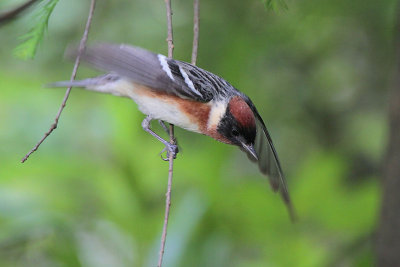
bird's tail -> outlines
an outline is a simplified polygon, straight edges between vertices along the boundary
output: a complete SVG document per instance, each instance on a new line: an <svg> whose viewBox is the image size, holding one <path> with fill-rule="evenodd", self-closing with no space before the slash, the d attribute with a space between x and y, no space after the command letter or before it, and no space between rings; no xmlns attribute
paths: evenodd
<svg viewBox="0 0 400 267"><path fill-rule="evenodd" d="M94 79L84 79L84 80L66 81L60 81L48 84L45 85L45 86L50 88L57 87L74 87L85 88L89 86L97 84L93 81L92 80Z"/></svg>
<svg viewBox="0 0 400 267"><path fill-rule="evenodd" d="M117 75L113 74L105 74L107 75L97 76L99 77L90 78L82 80L70 81L62 81L51 83L46 85L46 87L74 87L83 88L88 90L106 93L110 93L114 94L114 87L116 86L112 86L121 78Z"/></svg>

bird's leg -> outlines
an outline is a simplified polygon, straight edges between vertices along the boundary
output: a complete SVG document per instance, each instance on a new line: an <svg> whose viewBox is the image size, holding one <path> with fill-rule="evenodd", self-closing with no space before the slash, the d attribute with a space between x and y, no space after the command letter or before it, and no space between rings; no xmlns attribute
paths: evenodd
<svg viewBox="0 0 400 267"><path fill-rule="evenodd" d="M160 120L158 120L159 123L164 130L169 136L170 134L169 128L165 125L164 121Z"/></svg>
<svg viewBox="0 0 400 267"><path fill-rule="evenodd" d="M158 121L160 125L169 136L170 136L170 130L166 125L164 121L160 120L158 120ZM180 149L176 138L174 138L174 144L178 146L178 151L180 151ZM159 153L161 154L167 149L165 148ZM166 159L162 157L162 158L164 161L168 161L168 159Z"/></svg>
<svg viewBox="0 0 400 267"><path fill-rule="evenodd" d="M162 138L153 131L150 128L150 123L152 119L150 116L148 116L142 121L142 125L143 129L149 133L154 137L165 145L167 150L167 158L169 158L169 153L173 153L173 158L176 158L176 156L178 152L178 146L174 144L172 144ZM167 159L162 158L165 160ZM163 149L162 153L164 151Z"/></svg>

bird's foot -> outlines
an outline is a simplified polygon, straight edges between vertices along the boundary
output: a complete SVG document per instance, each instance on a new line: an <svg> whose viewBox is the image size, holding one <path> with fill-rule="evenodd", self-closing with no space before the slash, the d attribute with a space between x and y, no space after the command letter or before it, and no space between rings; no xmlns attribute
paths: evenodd
<svg viewBox="0 0 400 267"><path fill-rule="evenodd" d="M171 153L172 154L172 158L175 159L177 154L179 151L176 139L174 139L171 143L166 140L165 140L158 135L153 131L150 128L150 124L152 119L149 115L142 121L142 125L143 129L149 133L165 145L165 148L160 152L161 158L165 161L169 161L170 157ZM159 120L161 126L169 133L169 131L165 124L161 121ZM166 158L163 157L161 153L166 152Z"/></svg>
<svg viewBox="0 0 400 267"><path fill-rule="evenodd" d="M167 143L165 147L160 153L161 158L165 161L169 161L171 153L172 153L172 158L175 159L176 159L177 153L178 155L179 150L178 146L175 144ZM164 158L162 154L164 154L162 153L166 152L166 157Z"/></svg>

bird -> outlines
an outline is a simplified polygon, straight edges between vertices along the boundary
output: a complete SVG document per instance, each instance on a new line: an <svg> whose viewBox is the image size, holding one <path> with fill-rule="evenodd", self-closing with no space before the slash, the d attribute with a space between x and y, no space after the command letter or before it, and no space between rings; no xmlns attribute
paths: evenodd
<svg viewBox="0 0 400 267"><path fill-rule="evenodd" d="M147 116L142 123L143 129L148 132L164 144L168 153L173 153L175 157L178 152L178 146L165 140L153 131L150 127L152 119L171 124L192 132L203 134L223 143L236 146L246 153L250 160L257 163L261 173L268 176L271 188L275 192L279 192L287 207L291 220L296 221L296 215L288 191L286 182L278 156L270 135L259 113L250 98L219 76L186 62L170 58L160 54L154 53L142 48L125 44L98 43L87 47L80 54L81 61L96 69L107 73L100 76L81 80L56 82L48 85L50 87L78 87L93 91L129 98L136 102L138 109ZM66 52L66 57L72 59L78 55L78 48L69 48Z"/></svg>

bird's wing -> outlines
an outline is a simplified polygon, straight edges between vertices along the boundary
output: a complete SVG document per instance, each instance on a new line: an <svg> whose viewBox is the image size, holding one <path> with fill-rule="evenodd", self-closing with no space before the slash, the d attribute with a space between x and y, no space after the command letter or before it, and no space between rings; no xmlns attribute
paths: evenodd
<svg viewBox="0 0 400 267"><path fill-rule="evenodd" d="M184 98L203 102L207 102L213 99L216 94L215 90L229 84L221 78L191 64L168 58L160 54L156 54L141 48L127 45L105 44L98 44L87 47L81 56L81 60L100 70L118 74L123 77L130 79L134 82L150 87L155 90L161 91L165 93L178 96ZM77 49L71 49L67 51L66 56L71 58L77 55Z"/></svg>
<svg viewBox="0 0 400 267"><path fill-rule="evenodd" d="M284 201L288 208L291 219L294 221L296 220L296 215L293 207L291 201L288 191L285 179L278 156L269 133L261 117L256 109L254 105L250 100L248 103L252 109L254 113L256 121L256 134L254 146L258 159L255 159L251 154L247 153L250 160L257 162L258 166L260 170L263 174L268 176L270 183L271 187L275 192L279 190L282 197Z"/></svg>
<svg viewBox="0 0 400 267"><path fill-rule="evenodd" d="M255 148L258 158L258 165L261 172L269 177L270 184L274 191L279 190L283 200L287 206L291 217L292 221L296 220L295 212L293 207L291 201L288 191L285 178L279 161L278 156L269 133L262 119L258 113L256 115L256 128L257 130L255 144Z"/></svg>

